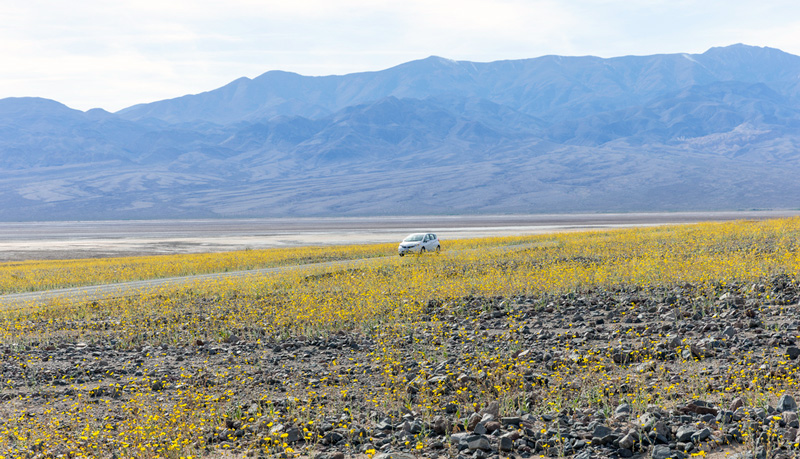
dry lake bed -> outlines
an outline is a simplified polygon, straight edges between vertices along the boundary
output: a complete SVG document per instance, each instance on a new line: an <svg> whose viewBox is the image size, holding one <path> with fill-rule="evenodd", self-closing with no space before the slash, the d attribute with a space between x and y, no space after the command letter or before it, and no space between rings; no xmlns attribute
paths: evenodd
<svg viewBox="0 0 800 459"><path fill-rule="evenodd" d="M775 218L800 215L800 211L747 211L743 212L712 212L532 215L423 216L377 217L289 218L123 221L9 222L0 222L0 262L39 259L61 259L187 253L213 252L295 246L395 242L412 232L436 232L444 244L450 239L533 234L576 230L734 220Z"/></svg>

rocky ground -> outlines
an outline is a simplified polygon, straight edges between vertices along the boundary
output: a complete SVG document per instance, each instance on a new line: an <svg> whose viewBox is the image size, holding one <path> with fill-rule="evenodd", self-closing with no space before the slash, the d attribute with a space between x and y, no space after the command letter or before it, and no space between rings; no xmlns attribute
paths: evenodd
<svg viewBox="0 0 800 459"><path fill-rule="evenodd" d="M696 286L669 289L597 291L552 297L466 298L430 302L419 321L401 330L344 333L314 338L258 339L251 331L237 330L224 341L122 348L114 338L100 333L85 341L58 341L0 345L2 414L25 408L33 418L80 395L93 407L103 406L107 417L122 423L123 406L144 391L165 404L190 387L218 394L229 408L194 439L193 448L208 457L368 457L381 458L440 457L471 458L562 456L581 458L652 457L662 459L725 454L729 457L794 457L798 452L797 362L800 327L800 294L795 280L780 276L760 284L728 284L710 295L700 295ZM68 449L63 445L45 443L31 448L31 457L57 457Z"/></svg>

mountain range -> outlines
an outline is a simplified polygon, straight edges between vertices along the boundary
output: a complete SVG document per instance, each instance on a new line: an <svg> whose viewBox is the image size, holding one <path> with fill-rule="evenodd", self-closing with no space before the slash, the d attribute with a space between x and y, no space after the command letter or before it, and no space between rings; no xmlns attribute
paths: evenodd
<svg viewBox="0 0 800 459"><path fill-rule="evenodd" d="M552 56L485 63L430 57L380 71L334 76L312 77L274 70L253 79L242 78L208 92L129 107L113 114L98 108L83 112L51 100L36 98L0 98L0 217L1 221L359 215L668 211L691 210L800 209L800 57L779 50L741 45L713 48L702 54L671 54L609 58Z"/></svg>

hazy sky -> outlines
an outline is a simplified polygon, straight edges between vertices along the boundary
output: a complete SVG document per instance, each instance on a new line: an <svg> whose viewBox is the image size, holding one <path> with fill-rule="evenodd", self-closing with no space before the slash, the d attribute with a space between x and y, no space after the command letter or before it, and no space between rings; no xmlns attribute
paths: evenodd
<svg viewBox="0 0 800 459"><path fill-rule="evenodd" d="M800 56L800 3L796 0L535 0L531 1L421 0L222 0L145 0L127 1L97 0L0 0L0 97L36 96L54 99L81 110L97 107L115 111L130 105L214 89L242 76L255 77L269 70L286 70L308 75L329 75L383 69L411 60L434 55L460 60L487 61L536 57L547 54L613 56L684 52L701 53L712 47L740 43L778 48Z"/></svg>

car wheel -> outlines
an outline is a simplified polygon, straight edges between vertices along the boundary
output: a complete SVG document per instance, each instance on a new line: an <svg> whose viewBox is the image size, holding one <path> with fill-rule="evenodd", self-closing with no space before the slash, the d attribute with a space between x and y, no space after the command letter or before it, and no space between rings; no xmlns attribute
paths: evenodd
<svg viewBox="0 0 800 459"><path fill-rule="evenodd" d="M402 257L405 255L402 253L400 253L399 256Z"/></svg>
<svg viewBox="0 0 800 459"><path fill-rule="evenodd" d="M436 253L439 254L441 250L441 248L438 244L435 250Z"/></svg>
<svg viewBox="0 0 800 459"><path fill-rule="evenodd" d="M426 251L425 247L422 247L419 252L420 254L424 254Z"/></svg>

